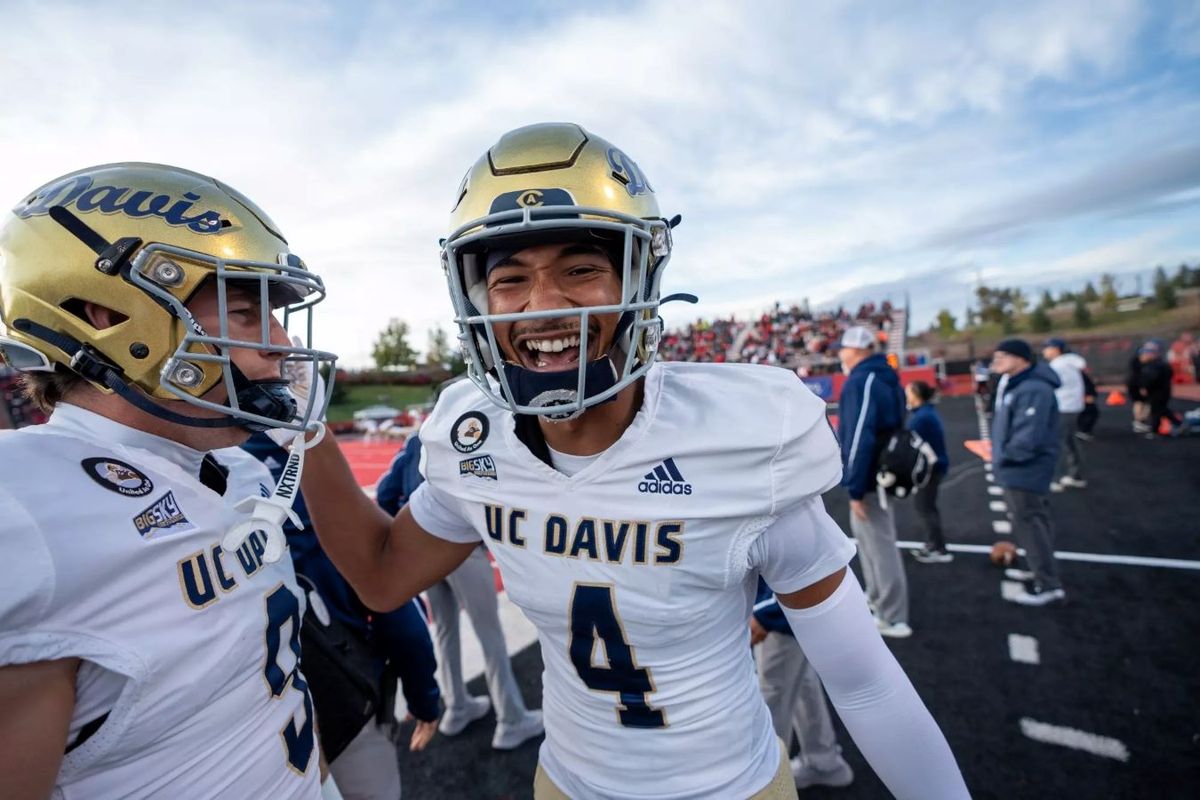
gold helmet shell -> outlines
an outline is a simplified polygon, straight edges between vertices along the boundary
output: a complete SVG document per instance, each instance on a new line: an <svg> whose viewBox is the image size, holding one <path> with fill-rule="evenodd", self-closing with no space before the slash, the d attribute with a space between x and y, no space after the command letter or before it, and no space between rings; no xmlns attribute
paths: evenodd
<svg viewBox="0 0 1200 800"><path fill-rule="evenodd" d="M307 309L324 297L324 285L289 250L285 239L268 216L244 195L212 178L172 166L143 163L118 163L85 168L60 177L27 194L4 218L0 236L0 351L11 366L28 371L74 370L104 391L120 391L114 380L159 400L182 399L245 419L253 413L238 414L236 398L220 407L199 398L223 380L229 385L232 366L226 351L233 346L267 348L268 341L253 343L228 341L226 330L202 331L184 306L206 279L221 281L220 298L230 281L246 281L273 305ZM87 302L114 310L123 319L104 330L91 326L82 310ZM294 360L330 357L308 348L277 348Z"/></svg>
<svg viewBox="0 0 1200 800"><path fill-rule="evenodd" d="M498 404L517 413L562 416L605 401L648 371L655 358L663 324L658 315L660 281L671 251L671 229L678 219L669 222L661 216L654 189L637 163L621 149L574 123L541 123L507 132L469 169L456 194L448 235L443 242L442 258L471 379ZM512 249L574 236L602 239L618 257L614 266L621 272L622 296L618 305L579 309L583 324L589 314L620 313L619 335L609 354L617 381L596 394L584 390L593 383L581 358L573 399L564 400L566 390L558 391L552 408L529 401L511 386L506 374L516 365L503 365L492 328L494 322L564 316L564 309L497 316L487 313L486 260L489 249Z"/></svg>

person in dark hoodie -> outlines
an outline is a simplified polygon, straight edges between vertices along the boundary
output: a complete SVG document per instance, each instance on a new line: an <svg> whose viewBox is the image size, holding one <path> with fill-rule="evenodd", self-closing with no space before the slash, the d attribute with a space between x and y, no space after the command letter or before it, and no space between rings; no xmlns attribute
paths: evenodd
<svg viewBox="0 0 1200 800"><path fill-rule="evenodd" d="M903 427L906 402L898 378L883 354L875 352L875 337L866 327L854 326L844 332L838 354L847 377L840 394L838 432L843 464L843 483L850 497L850 527L858 546L868 601L874 609L878 626L884 637L901 638L910 636L908 591L903 564L896 546L897 539L893 508L882 501L875 491L878 453L892 434Z"/></svg>
<svg viewBox="0 0 1200 800"><path fill-rule="evenodd" d="M904 389L911 414L906 425L907 429L914 432L932 447L937 459L927 484L913 495L915 508L926 529L925 546L913 552L913 558L922 563L946 563L953 560L953 556L947 551L937 502L938 488L949 468L949 457L945 442L944 428L933 402L937 392L934 387L923 381L913 381Z"/></svg>
<svg viewBox="0 0 1200 800"><path fill-rule="evenodd" d="M1021 339L1009 339L998 344L992 363L993 370L1002 375L992 427L992 460L994 480L1003 489L1015 538L1025 551L1029 570L1011 568L1005 571L1009 578L1026 582L1027 588L1008 599L1023 605L1038 606L1063 601L1066 596L1059 575L1053 548L1053 528L1049 513L1048 494L1061 448L1059 415L1055 391L1060 385L1059 377L1044 363L1035 363L1030 345Z"/></svg>

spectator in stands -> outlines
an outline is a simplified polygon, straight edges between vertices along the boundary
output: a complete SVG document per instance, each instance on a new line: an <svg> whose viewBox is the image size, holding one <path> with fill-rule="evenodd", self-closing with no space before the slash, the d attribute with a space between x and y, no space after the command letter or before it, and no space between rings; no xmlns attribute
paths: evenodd
<svg viewBox="0 0 1200 800"><path fill-rule="evenodd" d="M367 609L321 547L310 523L302 494L297 497L293 508L305 527L297 529L288 522L285 527L290 552L296 572L311 581L329 614L367 645L377 661L375 679L381 682L390 674L392 683L379 692L384 726L369 720L355 739L328 765L345 800L394 800L401 795L401 783L396 752L388 731L395 719L392 703L395 676L399 677L410 714L417 720L408 748L416 752L424 749L433 737L440 714L440 692L434 676L437 667L427 624L416 599L385 615ZM265 434L257 432L242 447L264 463L277 481L289 454ZM314 696L323 691L338 693L339 687L319 675L305 671Z"/></svg>
<svg viewBox="0 0 1200 800"><path fill-rule="evenodd" d="M1178 421L1169 407L1172 391L1173 370L1164 358L1164 349L1161 343L1151 340L1142 345L1138 351L1139 367L1135 384L1132 388L1136 391L1134 397L1148 406L1146 437L1151 439L1160 433L1163 419L1167 420L1168 426L1173 427Z"/></svg>
<svg viewBox="0 0 1200 800"><path fill-rule="evenodd" d="M1083 476L1082 441L1074 435L1077 431L1079 418L1085 408L1086 387L1083 374L1087 367L1086 361L1076 353L1071 352L1065 340L1051 337L1044 345L1042 355L1059 379L1060 385L1055 391L1060 417L1060 427L1062 442L1054 479L1050 485L1051 492L1061 492L1066 488L1085 488L1087 483Z"/></svg>
<svg viewBox="0 0 1200 800"><path fill-rule="evenodd" d="M1063 601L1065 597L1053 548L1053 528L1049 513L1048 493L1061 446L1060 422L1055 392L1061 383L1054 371L1044 364L1035 364L1032 349L1023 339L1008 339L997 345L992 364L993 370L1002 376L997 392L992 433L992 459L995 482L1003 488L1015 537L1026 553L1029 570L1011 568L1005 571L1008 577L1032 584L1009 599L1022 605L1037 606Z"/></svg>
<svg viewBox="0 0 1200 800"><path fill-rule="evenodd" d="M757 647L756 662L763 696L771 715L776 734L789 749L794 731L799 745L799 754L791 760L790 766L797 788L816 786L843 787L853 782L853 771L843 758L820 679L797 642L773 592L760 577L758 583L758 597L750 620L751 643Z"/></svg>
<svg viewBox="0 0 1200 800"><path fill-rule="evenodd" d="M438 729L444 736L456 736L472 722L486 715L492 705L486 697L471 696L463 678L459 630L460 608L466 611L483 650L486 683L498 714L491 747L498 750L511 750L544 732L541 711L527 709L513 672L498 612L495 576L482 543L456 570L426 591L434 621L440 673L440 681L446 701L446 711ZM423 480L418 467L421 449L420 437L412 435L376 488L376 500L387 513L395 515Z"/></svg>
<svg viewBox="0 0 1200 800"><path fill-rule="evenodd" d="M914 494L915 509L925 528L926 533L924 546L912 552L913 557L921 563L946 563L953 560L953 555L947 551L937 501L939 485L949 469L949 457L946 446L943 426L934 404L937 389L923 381L913 381L905 389L908 408L911 412L905 427L919 436L933 448L937 459L927 484Z"/></svg>
<svg viewBox="0 0 1200 800"><path fill-rule="evenodd" d="M850 497L850 525L857 542L868 601L874 609L880 631L884 636L902 638L910 636L908 591L903 564L896 546L897 540L893 508L876 493L877 452L893 433L901 429L904 421L905 400L896 372L888 364L884 354L875 352L876 338L872 330L854 325L843 334L838 355L847 376L839 400L838 436L843 459L843 483Z"/></svg>

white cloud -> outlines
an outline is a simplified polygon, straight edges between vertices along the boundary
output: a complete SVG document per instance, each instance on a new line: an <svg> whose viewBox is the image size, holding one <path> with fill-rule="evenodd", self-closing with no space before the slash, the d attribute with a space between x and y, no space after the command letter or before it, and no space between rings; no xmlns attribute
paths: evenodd
<svg viewBox="0 0 1200 800"><path fill-rule="evenodd" d="M544 4L526 12L489 7L446 12L440 4L334 3L209 4L202 10L149 10L142 4L5 4L0 24L13 33L0 57L0 86L7 108L0 120L0 202L9 202L49 178L88 163L130 159L176 163L223 178L262 204L331 289L317 334L352 365L366 362L373 337L392 315L409 320L422 347L425 327L449 322L450 306L436 258L453 191L466 168L502 131L536 120L573 119L622 145L647 171L666 211L685 213L668 288L702 287L721 297L721 307L759 307L777 295L828 297L966 257L959 247L924 249L922 243L972 214L1042 191L1194 127L1195 90L1168 77L1129 76L1151 7L1122 0L958 4L788 3L691 3L674 0L573 9ZM1147 259L1162 239L1138 239ZM1099 229L1089 247L1103 249L1105 233ZM1174 41L1188 41L1188 26L1180 23ZM982 251L999 263L1005 251Z"/></svg>

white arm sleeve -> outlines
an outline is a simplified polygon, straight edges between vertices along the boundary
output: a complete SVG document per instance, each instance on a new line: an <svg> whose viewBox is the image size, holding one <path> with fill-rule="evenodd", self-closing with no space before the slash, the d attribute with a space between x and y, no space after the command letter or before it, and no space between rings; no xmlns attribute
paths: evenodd
<svg viewBox="0 0 1200 800"><path fill-rule="evenodd" d="M820 677L834 707L862 753L892 794L901 800L959 800L970 795L944 735L878 633L855 575L848 571L838 589L826 600L808 609L793 609L779 603L800 645Z"/></svg>
<svg viewBox="0 0 1200 800"><path fill-rule="evenodd" d="M451 542L460 543L479 543L481 539L480 535L463 515L460 507L454 497L435 488L429 480L420 484L409 499L408 506L415 521L428 533Z"/></svg>

